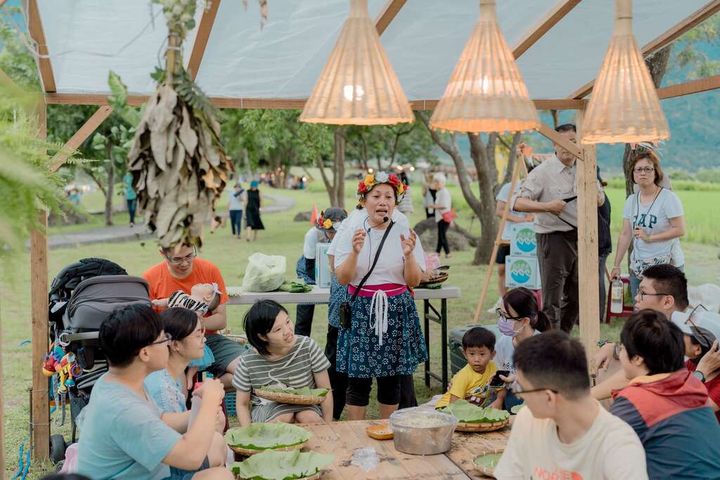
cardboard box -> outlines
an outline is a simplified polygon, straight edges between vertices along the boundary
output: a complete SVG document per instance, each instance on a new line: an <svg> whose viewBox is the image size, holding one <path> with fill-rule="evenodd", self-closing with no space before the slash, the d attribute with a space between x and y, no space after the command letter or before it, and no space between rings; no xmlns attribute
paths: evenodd
<svg viewBox="0 0 720 480"><path fill-rule="evenodd" d="M541 284L538 260L536 257L512 256L506 257L506 286L511 288L518 287L525 287L531 289L541 289Z"/></svg>
<svg viewBox="0 0 720 480"><path fill-rule="evenodd" d="M331 273L329 267L327 252L330 245L329 243L321 243L316 245L316 252L315 273L316 285L321 288L329 288L331 281Z"/></svg>
<svg viewBox="0 0 720 480"><path fill-rule="evenodd" d="M534 229L534 225L531 221L524 223L512 223L510 245L510 254L516 256L535 256L537 253L537 244L536 235Z"/></svg>

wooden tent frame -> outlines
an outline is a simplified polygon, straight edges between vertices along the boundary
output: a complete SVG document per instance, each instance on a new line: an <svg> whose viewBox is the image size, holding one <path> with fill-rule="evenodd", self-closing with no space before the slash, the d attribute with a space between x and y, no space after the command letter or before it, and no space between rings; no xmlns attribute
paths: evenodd
<svg viewBox="0 0 720 480"><path fill-rule="evenodd" d="M580 283L580 338L590 355L594 352L599 334L598 307L596 184L595 179L596 158L594 146L582 148L568 141L543 124L539 133L569 151L580 160L577 172L579 250L579 276L589 280ZM49 425L48 382L41 372L42 357L48 349L48 321L47 300L48 282L47 247L47 212L39 212L41 229L31 233L30 265L31 269L32 349L32 447L36 458L49 458ZM30 35L37 44L39 53L44 56L37 59L44 97L38 112L39 136L46 137L47 104L99 105L98 110L84 124L53 160L53 170L59 169L72 152L88 138L112 112L105 95L57 93L51 59L47 57L48 50L36 0L25 0ZM528 50L579 4L582 0L559 0L558 5L536 24L527 35L520 40L513 50L516 59ZM643 47L643 55L652 54L720 10L720 0L713 0ZM221 0L210 0L202 15L187 68L195 78L200 67ZM253 109L302 109L306 99L211 98L212 103L220 108ZM592 90L592 82L579 89L567 98L534 100L537 108L543 110L577 110L577 133L581 134L587 94ZM720 88L720 75L659 89L660 98L668 98ZM408 0L389 0L376 20L377 31L382 34ZM437 99L411 101L414 110L431 110L437 103ZM129 105L141 105L148 96L136 95L128 98Z"/></svg>

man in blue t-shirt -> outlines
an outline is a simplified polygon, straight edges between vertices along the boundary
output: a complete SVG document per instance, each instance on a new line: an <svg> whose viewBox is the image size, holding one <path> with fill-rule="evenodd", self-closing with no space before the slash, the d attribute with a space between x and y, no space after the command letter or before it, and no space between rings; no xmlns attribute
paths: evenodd
<svg viewBox="0 0 720 480"><path fill-rule="evenodd" d="M149 373L166 367L169 355L168 346L172 339L164 333L160 318L149 306L132 305L117 310L102 324L99 335L99 343L108 360L109 372L101 377L95 385L82 422L78 454L78 472L96 480L110 479L154 480L171 478L170 466L192 471L203 470L185 475L182 479L192 478L196 480L231 480L233 475L224 466L225 446L215 429L215 421L225 392L219 380L205 381L199 393L202 398L197 420L182 434L160 419L160 410L149 400L144 388L144 379Z"/></svg>

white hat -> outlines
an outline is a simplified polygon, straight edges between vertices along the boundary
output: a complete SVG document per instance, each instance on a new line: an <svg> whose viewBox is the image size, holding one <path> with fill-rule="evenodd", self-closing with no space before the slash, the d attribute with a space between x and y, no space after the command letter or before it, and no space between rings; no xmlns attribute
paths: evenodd
<svg viewBox="0 0 720 480"><path fill-rule="evenodd" d="M720 314L704 310L698 310L697 308L687 312L676 312L672 314L672 322L680 328L683 333L693 337L699 342L706 341L710 343L705 347L710 347L715 340L720 340Z"/></svg>

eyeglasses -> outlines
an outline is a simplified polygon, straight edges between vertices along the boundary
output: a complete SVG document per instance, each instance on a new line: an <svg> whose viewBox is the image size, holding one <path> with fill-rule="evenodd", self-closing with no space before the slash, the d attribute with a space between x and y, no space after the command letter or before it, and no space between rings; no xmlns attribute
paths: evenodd
<svg viewBox="0 0 720 480"><path fill-rule="evenodd" d="M516 395L521 395L545 391L549 391L555 393L555 394L559 393L558 391L553 389L547 388L540 388L525 390L521 387L519 383L515 382L512 387L512 392Z"/></svg>
<svg viewBox="0 0 720 480"><path fill-rule="evenodd" d="M164 338L151 343L150 345L157 345L167 343L173 340L173 337L168 333L164 333Z"/></svg>
<svg viewBox="0 0 720 480"><path fill-rule="evenodd" d="M633 170L636 173L651 173L655 170L654 167L638 167Z"/></svg>
<svg viewBox="0 0 720 480"><path fill-rule="evenodd" d="M176 265L184 263L191 263L193 259L197 256L197 250L193 248L193 252L185 256L181 257L170 257L166 255L166 259L172 264L176 264Z"/></svg>
<svg viewBox="0 0 720 480"><path fill-rule="evenodd" d="M672 294L664 293L649 293L645 292L642 290L638 290L638 294L639 296L641 301L644 301L644 297L647 296L663 296L670 295Z"/></svg>
<svg viewBox="0 0 720 480"><path fill-rule="evenodd" d="M510 316L500 308L496 308L495 312L496 312L497 316L505 320L519 320L523 318L525 318L520 316L514 317Z"/></svg>

